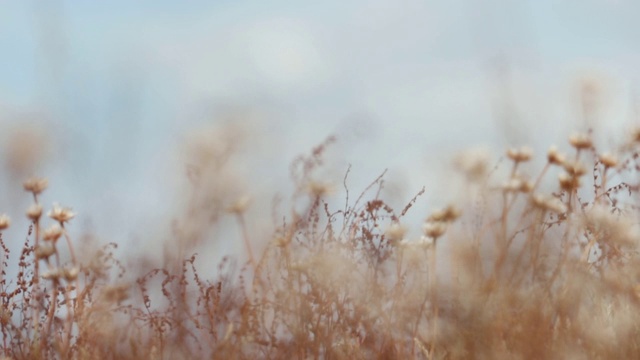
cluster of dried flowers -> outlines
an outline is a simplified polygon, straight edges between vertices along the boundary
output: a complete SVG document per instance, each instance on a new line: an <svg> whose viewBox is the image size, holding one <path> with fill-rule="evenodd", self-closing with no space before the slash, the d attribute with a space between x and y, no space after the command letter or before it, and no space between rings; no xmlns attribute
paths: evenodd
<svg viewBox="0 0 640 360"><path fill-rule="evenodd" d="M421 191L398 212L383 200L384 173L353 199L343 177L345 204L336 206L330 199L340 190L331 183L319 180L316 170L323 165L322 155L332 138L296 160L292 166L293 194L289 211L281 218L274 216L274 230L265 241L248 229L255 199L236 193L224 176L233 148L225 143L194 145L193 199L188 205L187 218L177 221L172 234L179 248L164 266L150 269L126 283L122 278L126 270L106 248L78 259L67 227L77 214L56 204L46 213L53 223L43 227L44 208L38 199L49 183L36 177L23 184L34 200L25 213L32 224L20 256L19 273L15 281L3 277L0 281L2 355L14 359L57 358L150 358L320 358L343 359L387 358L432 359L504 358L640 358L640 230L636 222L640 205L640 128L619 149L599 153L591 133L570 136L566 155L553 146L548 150L542 171L535 177L529 175L535 152L527 147L509 149L505 154L510 166L504 180L493 172L487 151L466 152L454 160L469 186L459 192L470 194L465 201L425 214L416 237L407 212L422 211ZM241 265L226 257L214 275L199 272L195 253L205 237L215 235L203 228L233 217L249 260ZM6 267L9 251L1 234L12 224L8 216L0 214L0 239ZM558 170L557 178L547 179L547 173Z"/></svg>

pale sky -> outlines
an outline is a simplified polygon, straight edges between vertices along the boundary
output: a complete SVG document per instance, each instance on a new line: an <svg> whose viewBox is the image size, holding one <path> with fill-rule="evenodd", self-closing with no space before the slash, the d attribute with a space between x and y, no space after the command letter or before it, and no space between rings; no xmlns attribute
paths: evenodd
<svg viewBox="0 0 640 360"><path fill-rule="evenodd" d="M88 223L107 236L126 237L140 233L138 226L166 213L171 182L182 176L174 155L189 131L217 121L215 114L241 108L258 119L259 155L247 165L264 181L254 192L285 190L289 160L334 133L341 141L333 175L342 173L351 162L355 184L363 184L388 167L390 184L400 188L401 197L408 200L423 184L428 186L425 211L447 200L439 188L447 184L432 171L447 164L454 151L483 143L497 151L507 144L526 143L542 150L552 143L561 143L569 132L584 125L576 109L575 92L579 79L594 77L603 90L602 116L612 135L621 124L633 121L632 107L638 88L640 52L639 1L607 0L556 1L463 0L240 1L75 1L4 1L0 13L0 137L4 143L12 130L28 122L41 126L52 139L55 156L40 172L51 179L51 189L45 200L71 205L79 212L79 223ZM10 203L14 187L4 179L0 203ZM21 218L22 209L0 209Z"/></svg>

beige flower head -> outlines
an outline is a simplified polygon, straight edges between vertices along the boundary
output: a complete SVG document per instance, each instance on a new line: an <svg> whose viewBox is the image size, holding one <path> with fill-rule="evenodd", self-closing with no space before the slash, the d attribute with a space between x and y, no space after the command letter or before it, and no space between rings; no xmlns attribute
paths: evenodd
<svg viewBox="0 0 640 360"><path fill-rule="evenodd" d="M575 135L571 135L569 139L569 143L575 148L580 150L581 149L587 149L591 148L593 144L592 141L591 136L587 134L573 134Z"/></svg>
<svg viewBox="0 0 640 360"><path fill-rule="evenodd" d="M50 280L55 282L60 280L59 279L64 275L62 270L58 268L54 268L45 272L41 275L42 278L46 280Z"/></svg>
<svg viewBox="0 0 640 360"><path fill-rule="evenodd" d="M403 240L407 231L406 227L397 222L394 222L387 228L385 232L385 236L394 243L398 243Z"/></svg>
<svg viewBox="0 0 640 360"><path fill-rule="evenodd" d="M38 245L35 250L35 255L37 259L41 259L46 260L52 255L56 252L55 247L52 245L43 243L39 245Z"/></svg>
<svg viewBox="0 0 640 360"><path fill-rule="evenodd" d="M76 214L72 212L70 208L65 208L61 207L57 204L54 204L53 208L50 212L49 210L48 216L52 219L58 221L61 225L75 217Z"/></svg>
<svg viewBox="0 0 640 360"><path fill-rule="evenodd" d="M519 149L512 148L507 151L507 157L508 157L516 163L529 161L532 157L533 155L533 151L531 148L527 147L523 147Z"/></svg>
<svg viewBox="0 0 640 360"><path fill-rule="evenodd" d="M424 235L430 238L436 239L443 235L447 229L447 223L439 221L431 222L433 221L428 221L423 225L423 229Z"/></svg>
<svg viewBox="0 0 640 360"><path fill-rule="evenodd" d="M587 173L587 169L586 168L582 163L578 162L565 162L563 166L566 172L570 175L576 177L580 177L586 174Z"/></svg>
<svg viewBox="0 0 640 360"><path fill-rule="evenodd" d="M4 230L8 228L10 225L11 221L9 217L5 214L0 214L0 230Z"/></svg>
<svg viewBox="0 0 640 360"><path fill-rule="evenodd" d="M43 209L42 205L38 204L32 204L27 210L26 215L30 220L34 221L38 221L40 218L42 214Z"/></svg>
<svg viewBox="0 0 640 360"><path fill-rule="evenodd" d="M489 169L490 155L489 151L483 148L476 148L474 149L469 149L457 154L454 159L453 164L457 170L464 174L469 181L475 182L483 179L487 174Z"/></svg>
<svg viewBox="0 0 640 360"><path fill-rule="evenodd" d="M37 195L43 192L48 186L48 180L45 178L30 178L23 183L23 186L25 190L34 194L35 195Z"/></svg>
<svg viewBox="0 0 640 360"><path fill-rule="evenodd" d="M559 175L559 180L560 186L563 190L570 191L576 190L581 187L581 182L579 177L577 177L564 173L563 173Z"/></svg>
<svg viewBox="0 0 640 360"><path fill-rule="evenodd" d="M245 196L242 196L228 207L227 210L230 213L237 214L241 214L245 212L251 203L251 197L247 195L243 195Z"/></svg>
<svg viewBox="0 0 640 360"><path fill-rule="evenodd" d="M565 156L559 152L556 146L551 146L548 151L547 154L547 159L550 164L562 165L565 161Z"/></svg>
<svg viewBox="0 0 640 360"><path fill-rule="evenodd" d="M443 222L447 223L452 222L459 218L461 214L460 210L452 205L450 205L445 208L435 211L429 216L428 220L430 221Z"/></svg>
<svg viewBox="0 0 640 360"><path fill-rule="evenodd" d="M603 164L605 168L614 168L616 167L618 163L618 159L613 155L609 153L604 153L599 156L599 161Z"/></svg>
<svg viewBox="0 0 640 360"><path fill-rule="evenodd" d="M76 266L71 266L73 267L64 267L62 271L62 274L64 278L67 282L71 282L76 280L80 272L80 268Z"/></svg>
<svg viewBox="0 0 640 360"><path fill-rule="evenodd" d="M43 239L46 241L55 241L57 240L62 236L63 232L62 228L57 224L53 224L55 225L52 225L43 232Z"/></svg>
<svg viewBox="0 0 640 360"><path fill-rule="evenodd" d="M532 201L535 206L543 210L552 212L560 214L564 213L568 210L566 206L559 198L551 196L547 196L540 194L534 194L532 197Z"/></svg>
<svg viewBox="0 0 640 360"><path fill-rule="evenodd" d="M505 192L518 192L529 193L533 188L533 184L528 180L517 177L513 177L508 181L502 187Z"/></svg>

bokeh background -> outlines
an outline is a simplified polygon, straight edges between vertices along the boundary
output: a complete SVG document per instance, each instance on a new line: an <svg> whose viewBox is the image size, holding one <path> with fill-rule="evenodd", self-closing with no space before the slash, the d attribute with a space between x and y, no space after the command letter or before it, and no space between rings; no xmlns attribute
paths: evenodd
<svg viewBox="0 0 640 360"><path fill-rule="evenodd" d="M19 224L29 200L20 185L25 176L38 175L51 179L44 203L61 202L79 212L71 231L89 230L137 251L146 248L142 239L159 233L172 214L186 175L181 151L201 129L229 122L246 130L243 142L246 153L237 161L252 194L286 193L290 160L333 134L339 139L330 158L333 170L326 176L340 179L350 163L356 190L388 167L388 192L405 203L424 185L428 190L420 205L426 210L449 200L448 177L440 175L456 151L483 144L497 155L507 145L531 145L540 153L553 142L563 146L570 131L593 128L605 146L616 141L626 125L637 123L640 46L640 2L619 0L553 1L463 0L233 1L3 1L0 7L0 154L4 164L0 181L0 208ZM21 240L25 229L13 227L9 235Z"/></svg>

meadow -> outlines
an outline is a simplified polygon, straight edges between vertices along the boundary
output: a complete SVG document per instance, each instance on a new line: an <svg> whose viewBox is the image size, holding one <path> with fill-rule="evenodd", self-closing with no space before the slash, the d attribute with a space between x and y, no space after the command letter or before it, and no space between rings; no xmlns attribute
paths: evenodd
<svg viewBox="0 0 640 360"><path fill-rule="evenodd" d="M220 191L229 148L194 144L192 164L185 174L194 195L187 199L185 217L173 220L170 235L175 246L160 262L141 273L129 270L115 243L98 244L89 250L67 228L82 215L67 207L41 203L41 193L57 191L45 178L24 179L24 196L32 199L32 205L22 211L31 223L21 238L7 238L2 231L12 226L10 217L0 214L0 301L1 354L6 359L554 359L640 359L640 295L639 216L640 128L630 129L609 153L597 148L593 132L577 133L545 154L536 154L528 147L509 148L495 160L472 150L450 158L459 175L463 201L432 210L422 200L428 190L422 189L396 209L384 198L385 172L363 189L352 189L349 183L352 168L329 184L316 174L329 165L324 156L335 140L332 136L291 163L289 207L275 207L255 220L247 210L258 205L247 196ZM243 244L244 253L224 256L216 271L203 271L195 264L208 255L199 250L208 226L222 221L237 225L237 237L216 240ZM266 242L254 238L247 225L269 218L273 229ZM12 260L18 265L16 275L7 270ZM410 215L424 219L419 225L407 219ZM536 169L533 159L544 166Z"/></svg>

